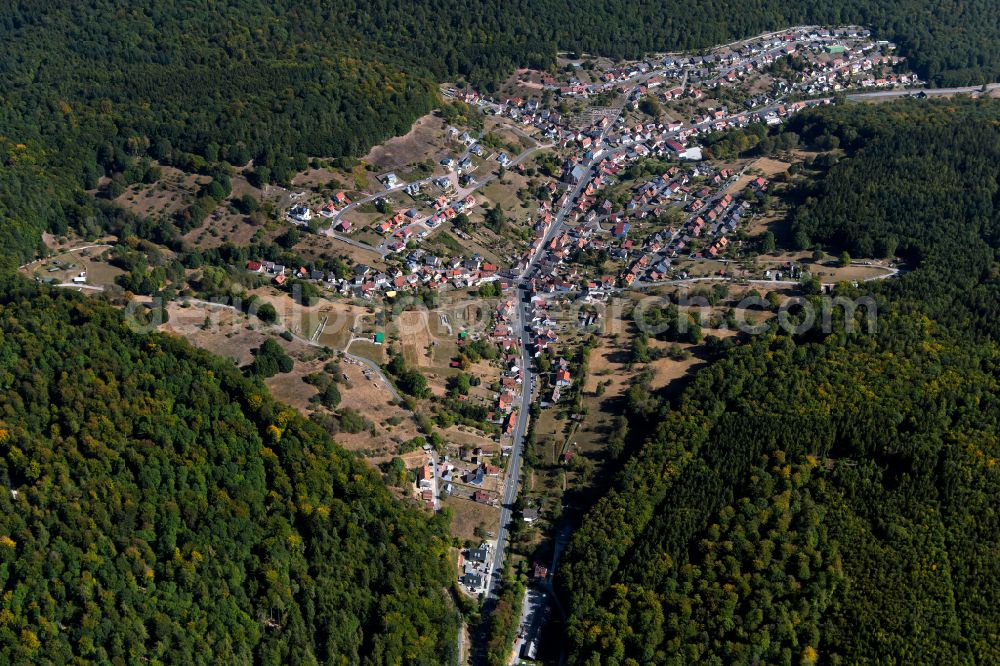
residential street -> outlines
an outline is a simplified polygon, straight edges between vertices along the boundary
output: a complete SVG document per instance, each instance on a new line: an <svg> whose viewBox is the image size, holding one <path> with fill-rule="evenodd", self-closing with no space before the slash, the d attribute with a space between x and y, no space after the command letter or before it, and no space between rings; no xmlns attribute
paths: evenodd
<svg viewBox="0 0 1000 666"><path fill-rule="evenodd" d="M507 470L501 495L501 513L491 568L491 574L486 584L486 598L495 597L495 586L499 581L501 576L508 533L507 527L511 517L513 504L517 496L518 488L521 456L523 448L523 439L527 429L528 418L535 382L535 374L532 369L528 346L530 339L524 329L526 317L524 298L528 292L519 288L518 293L520 301L517 309L521 343L521 360L524 378L518 415L513 434L511 453L507 463Z"/></svg>
<svg viewBox="0 0 1000 666"><path fill-rule="evenodd" d="M335 230L343 215L354 208L403 191L415 182L423 186L441 177L432 176L409 183L405 183L396 187L372 194L349 204L342 209L330 220L330 224L322 233L347 244L385 256L391 252L388 246L388 238L376 247L353 239ZM516 166L538 151L553 147L553 143L541 143L534 137L513 125L503 125L519 135L534 142L534 146L525 149L507 164L507 169ZM498 177L498 173L491 173L480 181L477 181L469 187L463 188L459 187L457 173L452 171L447 176L456 192L452 199L462 199L487 185ZM430 229L426 224L426 218L412 223L407 226L415 231L429 231ZM470 156L474 144L470 144L455 161L460 162Z"/></svg>
<svg viewBox="0 0 1000 666"><path fill-rule="evenodd" d="M514 432L512 447L502 494L500 523L490 576L486 589L486 597L495 596L495 586L501 575L508 534L507 525L510 520L512 506L517 496L521 457L533 392L536 382L536 376L528 349L531 339L524 325L530 320L527 314L527 304L530 300L530 292L523 280L530 272L538 258L544 252L545 242L542 242L522 273L517 289L518 299L517 311L518 315L517 327L521 343L521 362L525 379L522 391L517 421ZM546 243L562 225L576 198L582 190L587 179L582 179L570 197L555 217L544 239ZM600 153L588 164L588 176L598 161Z"/></svg>
<svg viewBox="0 0 1000 666"><path fill-rule="evenodd" d="M449 198L456 200L461 200L487 185L498 178L498 173L491 173L482 180L476 182L469 187L462 188L457 185L458 180L456 172L447 175L456 193ZM533 154L541 150L551 148L553 144L537 144L533 147L526 149L508 163L507 168L515 167ZM427 226L427 217L416 221L401 229L408 228L416 232L429 232L431 228ZM391 237L383 241L375 250L384 256L390 252L387 245ZM337 238L342 236L331 231L327 234Z"/></svg>

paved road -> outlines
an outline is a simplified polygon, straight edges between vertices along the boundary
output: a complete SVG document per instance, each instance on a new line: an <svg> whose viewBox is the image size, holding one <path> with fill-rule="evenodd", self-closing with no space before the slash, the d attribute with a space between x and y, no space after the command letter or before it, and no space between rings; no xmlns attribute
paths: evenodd
<svg viewBox="0 0 1000 666"><path fill-rule="evenodd" d="M855 101L916 95L922 93L928 96L936 96L983 92L984 85L975 86L947 88L907 88L852 94L847 94L847 99ZM984 86L988 92L1000 89L1000 83L991 83Z"/></svg>
<svg viewBox="0 0 1000 666"><path fill-rule="evenodd" d="M331 220L331 224L325 234L336 237L341 235L335 234L332 230L339 222L342 216L351 210L359 206L370 203L395 193L403 191L412 184L417 183L424 185L439 177L440 176L431 176L409 183L404 183L396 187L372 194L361 199L353 201L339 211ZM467 150L465 154L469 154Z"/></svg>
<svg viewBox="0 0 1000 666"><path fill-rule="evenodd" d="M74 288L83 290L98 291L104 292L104 287L95 285L72 283L58 283L53 286L64 288Z"/></svg>
<svg viewBox="0 0 1000 666"><path fill-rule="evenodd" d="M396 187L372 194L361 199L353 201L342 209L332 218L329 228L324 231L325 234L356 246L378 252L384 256L388 252L354 240L333 231L340 221L341 217L349 211L359 206L376 201L389 195L403 191L412 184L418 183L422 186L440 177L433 175L410 183L404 183ZM470 156L472 148L475 144L470 144L455 162L459 162Z"/></svg>
<svg viewBox="0 0 1000 666"><path fill-rule="evenodd" d="M787 280L745 279L726 276L707 276L700 277L651 282L638 280L628 288L635 290L641 290L663 286L689 285L700 282L721 281L731 281L748 284L765 286L776 285L796 286L801 284L801 281ZM899 268L853 263L852 266L875 268L886 271L885 273L862 279L860 282L866 282L882 280L897 276L901 272Z"/></svg>
<svg viewBox="0 0 1000 666"><path fill-rule="evenodd" d="M590 160L584 163L586 172L570 193L565 203L558 211L544 236L535 253L529 260L521 276L522 280L529 276L537 261L545 252L545 247L561 230L566 217L573 209L580 194L593 177L595 170L608 151L603 149L595 153ZM609 131L614 127L628 98L647 79L653 75L648 73L636 84L629 93L624 94L619 97L614 107L615 112L613 116L608 117L609 122L600 135L602 145Z"/></svg>
<svg viewBox="0 0 1000 666"><path fill-rule="evenodd" d="M342 351L344 356L354 361L361 363L377 374L397 402L402 403L403 401L401 396L396 389L394 385L383 372L380 366L372 360L359 356L351 354L346 351Z"/></svg>
<svg viewBox="0 0 1000 666"><path fill-rule="evenodd" d="M607 151L602 149L590 160L584 164L586 172L570 193L564 205L560 208L538 246L521 273L516 293L518 297L516 326L520 332L522 366L525 380L505 483L502 494L502 509L490 577L486 585L486 599L495 598L495 588L501 576L508 534L507 527L511 514L511 507L517 496L520 460L523 446L523 437L527 428L527 418L535 382L535 376L528 353L530 338L525 329L525 324L529 321L527 309L530 295L524 280L529 277L537 262L546 251L546 245L561 231L566 217L572 210L581 192L592 178L595 170ZM630 93L620 97L617 111L601 134L602 141L615 124ZM777 109L778 104L738 114L733 118L748 116L752 113L764 114ZM782 284L786 282L760 280L749 282L764 284ZM691 280L675 281L656 284L679 284L700 280L696 278ZM881 279L894 275L896 270L887 274L870 279ZM811 104L820 103L824 100L810 100ZM700 123L699 128L711 123ZM639 86L645 78L634 85Z"/></svg>
<svg viewBox="0 0 1000 666"><path fill-rule="evenodd" d="M361 199L352 202L339 211L331 220L329 227L323 231L324 234L353 246L377 253L384 257L389 252L383 245L377 247L361 242L334 231L335 227L340 223L341 217L349 211L359 206L370 203L395 193L401 192L414 183L418 183L422 186L440 176L431 176L411 183L405 183L396 187L372 194ZM470 153L467 149L459 161Z"/></svg>
<svg viewBox="0 0 1000 666"><path fill-rule="evenodd" d="M386 249L379 247L372 246L363 242L356 240L337 232L334 231L332 226L323 232L325 235L355 247L376 253L383 257L389 252Z"/></svg>
<svg viewBox="0 0 1000 666"><path fill-rule="evenodd" d="M521 344L521 364L523 377L522 394L514 431L510 457L502 495L500 523L498 530L490 576L486 586L486 598L495 597L495 586L501 576L508 534L507 525L510 521L512 505L517 497L521 455L536 378L529 353L530 336L525 327L530 321L528 314L530 295L524 280L530 273L540 256L545 253L546 245L561 228L566 216L572 209L577 198L591 178L605 151L601 150L586 165L586 175L577 184L565 203L557 213L543 239L521 273L516 292L518 300L516 308L516 320L514 324L519 332ZM607 133L615 124L628 97L623 95L616 106L614 114L600 135L603 142Z"/></svg>
<svg viewBox="0 0 1000 666"><path fill-rule="evenodd" d="M480 189L499 177L499 172L492 172L482 180L469 187L464 188L456 187L453 199L457 201L466 197ZM554 143L539 144L536 140L536 145L523 151L516 157L508 162L505 169L509 169L516 166L536 152L553 147ZM432 230L426 225L427 218L408 224L405 228L413 229L415 234L417 229L428 231ZM386 245L390 239L388 238L375 249L384 256L389 252ZM527 138L535 139L525 134Z"/></svg>
<svg viewBox="0 0 1000 666"><path fill-rule="evenodd" d="M378 247L367 244L335 231L335 227L339 224L342 216L357 207L405 190L411 183L405 183L396 187L372 194L349 204L339 211L330 221L330 225L322 233L330 237L358 248L376 253L383 257L390 253L385 240ZM505 124L503 126L534 142L535 146L526 149L508 163L506 169L516 166L536 152L553 147L553 143L540 143L537 138L527 133L517 126ZM498 173L493 173L469 188L457 188L457 178L451 178L455 174L451 173L445 176L454 181L456 188L456 199L461 199L490 183L498 177ZM425 219L408 225L408 227L429 230ZM471 155L473 143L456 159L456 163L465 159ZM430 176L413 182L422 186L442 176Z"/></svg>
<svg viewBox="0 0 1000 666"><path fill-rule="evenodd" d="M485 594L486 598L495 597L495 587L499 580L502 572L508 531L507 527L512 515L512 506L517 496L523 440L527 430L528 418L535 382L535 375L531 368L531 361L528 349L529 338L524 329L527 305L523 301L523 291L518 289L519 302L517 306L517 320L515 324L521 332L521 363L523 379L521 399L514 431L510 457L507 464L507 471L501 496L501 514L491 568L491 574L486 584Z"/></svg>

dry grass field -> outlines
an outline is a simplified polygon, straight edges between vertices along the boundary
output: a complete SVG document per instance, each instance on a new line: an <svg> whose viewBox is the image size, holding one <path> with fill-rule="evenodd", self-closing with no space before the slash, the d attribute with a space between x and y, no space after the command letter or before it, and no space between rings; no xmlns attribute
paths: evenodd
<svg viewBox="0 0 1000 666"><path fill-rule="evenodd" d="M373 165L377 173L402 169L407 165L428 160L438 161L451 151L452 144L448 141L443 120L431 113L418 119L408 133L399 137L392 138L374 147L362 158L363 162Z"/></svg>
<svg viewBox="0 0 1000 666"><path fill-rule="evenodd" d="M54 279L60 282L69 282L82 272L86 273L86 281L87 285L104 286L114 284L115 278L125 272L109 264L105 258L111 246L101 246L78 250L68 250L28 265L22 270L26 274L41 279ZM86 247L91 244L81 245L77 242L76 247Z"/></svg>
<svg viewBox="0 0 1000 666"><path fill-rule="evenodd" d="M484 532L496 533L499 523L500 512L498 508L459 497L445 497L441 505L452 513L451 530L452 535L464 541L478 542L480 538L476 536L475 532L478 526Z"/></svg>
<svg viewBox="0 0 1000 666"><path fill-rule="evenodd" d="M185 173L173 167L165 166L160 168L162 175L160 181L150 185L136 184L130 187L115 200L117 204L140 216L159 217L163 215L170 215L182 209L190 203L202 185L211 181L211 177Z"/></svg>

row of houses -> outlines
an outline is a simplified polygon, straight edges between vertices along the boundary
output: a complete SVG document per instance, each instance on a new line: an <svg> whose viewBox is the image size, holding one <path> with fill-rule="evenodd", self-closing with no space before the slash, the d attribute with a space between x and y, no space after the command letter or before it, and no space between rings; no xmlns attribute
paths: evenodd
<svg viewBox="0 0 1000 666"><path fill-rule="evenodd" d="M598 199L599 189L609 183L610 172L599 170L583 191L568 219L577 223L549 239L530 281L535 294L574 292L586 302L602 301L611 289L628 286L641 279L656 281L668 278L673 260L682 254L689 254L693 239L702 238L704 257L716 257L729 245L725 235L736 228L749 207L750 202L738 201L724 190L738 175L731 169L717 169L702 164L687 167L675 166L634 187L632 197L620 211L610 201ZM579 251L605 252L627 268L619 275L587 279L573 259ZM671 206L680 206L688 213L685 223L678 228L658 229L646 234L641 233L644 218L656 219ZM766 179L758 178L749 182L752 191L763 193L767 185Z"/></svg>
<svg viewBox="0 0 1000 666"><path fill-rule="evenodd" d="M630 267L618 277L618 286L626 286L641 278L659 280L668 276L672 259L687 250L693 238L707 234L706 256L714 256L726 249L728 241L722 237L737 225L750 203L742 201L739 206L726 194L705 200L737 175L728 169L717 172L708 167L688 169L677 167L639 186L623 211L616 211L612 203L599 197L601 190L614 183L625 165L647 156L677 158L692 150L686 142L700 133L767 119L771 115L781 119L812 105L826 103L828 99L779 104L766 113L742 113L730 116L725 108L707 117L694 119L694 125L686 127L676 122L626 126L621 133L606 140L603 149L596 153L594 143L588 145L586 138L599 131L577 133L574 137L583 153L564 162L562 180L566 185L579 186L583 179L587 179L566 220L568 229L550 239L545 236L552 218L544 204L534 228L535 238L519 267L523 269L528 258L536 253L543 238L548 245L531 277L536 293L580 290L589 299L595 298L595 291L582 286L579 275L568 260L579 250L609 250L612 256ZM638 241L629 237L633 222L649 215L655 216L682 200L691 216L681 228L658 232ZM708 179L703 192L692 192L687 185L693 177ZM609 222L611 241L595 233L603 220ZM556 199L555 206L561 207L568 202L569 192ZM595 167L591 164L598 155L600 160Z"/></svg>
<svg viewBox="0 0 1000 666"><path fill-rule="evenodd" d="M904 59L895 55L885 54L867 55L863 53L846 52L843 57L834 58L826 62L814 62L811 66L798 73L793 81L779 88L780 92L796 92L810 94L853 88L884 88L916 84L920 81L914 73L899 73L895 71Z"/></svg>
<svg viewBox="0 0 1000 666"><path fill-rule="evenodd" d="M417 229L421 224L430 230L440 226L443 222L453 220L459 215L471 211L477 204L477 200L471 195L458 199L452 200L446 195L441 195L436 199L428 202L435 212L429 215L423 215L415 208L397 212L392 216L374 225L374 230L381 235L390 237L394 239L387 244L387 248L393 252L398 252L406 248L407 242L417 236Z"/></svg>
<svg viewBox="0 0 1000 666"><path fill-rule="evenodd" d="M498 301L492 316L492 327L489 333L490 338L500 349L502 354L503 370L500 380L500 391L497 395L495 409L490 417L492 421L500 425L503 435L512 435L518 419L518 402L521 398L524 370L521 366L521 338L516 328L517 292L513 288L505 289L504 296Z"/></svg>
<svg viewBox="0 0 1000 666"><path fill-rule="evenodd" d="M422 288L442 289L447 287L464 288L480 285L485 282L501 280L501 288L510 286L496 265L484 261L482 255L477 253L468 258L462 256L444 259L418 248L408 253L403 266L378 270L366 264L359 263L353 267L350 275L345 277L333 271L325 271L303 267L291 268L269 261L250 260L246 265L246 271L270 276L279 286L291 278L313 282L344 295L371 298L381 294L395 296L397 292L413 291Z"/></svg>
<svg viewBox="0 0 1000 666"><path fill-rule="evenodd" d="M853 27L831 29L813 30L794 28L780 34L772 34L745 41L740 48L732 50L723 49L702 55L666 56L661 59L654 58L613 67L601 73L598 84L583 84L576 76L561 84L552 80L543 87L566 97L586 96L599 93L645 77L638 93L645 95L677 79L712 87L736 80L745 74L772 65L776 58L794 54L804 48L820 49L825 45L846 40L850 43L868 39L868 31ZM665 99L677 99L685 94L685 86L674 86L663 93ZM703 95L697 88L689 87L689 96L698 98ZM871 42L865 42L866 47L875 47Z"/></svg>
<svg viewBox="0 0 1000 666"><path fill-rule="evenodd" d="M470 89L463 91L456 91L453 95L469 104L479 106L484 112L511 120L528 128L537 128L545 138L564 145L572 141L576 132L567 124L566 120L558 110L546 107L538 100L518 98L518 97L495 100ZM505 155L501 154L498 159L502 165L506 166L510 158L504 160Z"/></svg>
<svg viewBox="0 0 1000 666"><path fill-rule="evenodd" d="M646 77L633 95L633 102L642 96L661 89L659 96L664 102L686 97L699 99L705 96L702 87L714 87L735 82L774 63L776 59L799 53L820 51L845 43L850 45L846 59L835 59L829 64L814 62L817 71L798 75L812 78L813 92L827 91L830 87L814 88L817 82L824 83L825 72L851 71L855 73L879 66L896 67L902 60L895 55L869 54L873 49L892 50L893 44L872 44L867 30L851 26L829 29L795 28L745 41L738 49L725 49L705 55L673 56L627 64L604 72L601 83L585 85L573 76L564 86L549 85L568 95L593 94L638 77ZM493 100L473 90L451 91L465 101L528 126L538 127L549 138L566 145L578 143L585 152L601 150L602 118L588 130L579 131L570 127L555 110L546 108L539 100L516 98ZM693 119L690 126L675 122L659 131L676 134L667 138L677 140L683 148L674 154L685 154L688 149L682 144L699 133L744 126L757 120L775 122L806 106L788 104L779 111L769 110L757 118L745 113L731 116L726 112ZM641 132L622 132L619 143L608 138L607 146L623 145L634 146L635 156L642 157L656 149L646 145L650 138ZM889 74L860 81L862 85L883 86L912 83L916 78L907 74ZM777 81L775 93L791 93L794 82ZM689 153L687 158L694 159L696 153ZM854 53L861 54L860 60L855 59Z"/></svg>

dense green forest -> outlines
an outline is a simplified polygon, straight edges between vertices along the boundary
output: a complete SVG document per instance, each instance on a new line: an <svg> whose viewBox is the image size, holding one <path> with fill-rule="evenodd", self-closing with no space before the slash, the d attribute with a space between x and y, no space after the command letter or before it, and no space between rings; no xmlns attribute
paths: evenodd
<svg viewBox="0 0 1000 666"><path fill-rule="evenodd" d="M937 102L911 100L885 107L844 105L795 117L786 129L810 145L837 145L851 157L837 161L823 178L803 183L797 195L804 201L793 213L793 231L800 244L820 243L834 250L846 250L855 256L902 256L913 269L900 279L881 285L881 292L902 307L917 308L969 337L987 335L1000 341L1000 291L996 281L997 251L1000 246L1000 185L1000 112L996 101L968 102Z"/></svg>
<svg viewBox="0 0 1000 666"><path fill-rule="evenodd" d="M98 0L88 3L23 0L0 8L0 34L7 45L0 68L6 98L0 125L18 129L19 141L33 136L60 141L63 149L80 142L97 152L105 141L135 139L129 148L163 158L178 149L242 164L249 159L302 152L314 155L357 154L379 140L402 132L433 104L435 81L458 76L487 85L498 82L516 65L546 66L560 49L633 57L652 51L699 48L804 21L823 23L854 22L871 26L882 36L897 40L920 75L941 84L982 82L1000 77L1000 10L993 1L977 0L956 5L915 0L825 3L764 1L753 6L727 1L696 8L676 0L651 4L534 2L460 3L450 0L433 3L360 2L341 0L313 3L251 1L211 3Z"/></svg>
<svg viewBox="0 0 1000 666"><path fill-rule="evenodd" d="M825 171L801 184L794 228L831 248L899 250L912 270L899 279L867 284L865 291L841 285L838 296L871 295L878 303L877 328L834 326L829 335L816 330L797 336L774 333L747 341L701 372L673 404L634 398L657 427L620 472L613 491L597 502L570 543L559 581L568 606L569 664L633 664L996 663L1000 574L992 564L1000 554L1000 523L993 505L1000 490L1000 359L997 324L1000 309L997 250L1000 245L1000 105L996 102L908 102L886 105L833 107L805 114L788 127L807 143L841 146Z"/></svg>
<svg viewBox="0 0 1000 666"><path fill-rule="evenodd" d="M452 659L458 616L446 594L451 582L445 526L393 501L377 473L339 447L296 411L273 402L261 382L245 377L231 363L193 348L177 337L134 333L114 308L70 293L55 293L12 277L0 287L0 518L0 663L443 664Z"/></svg>

